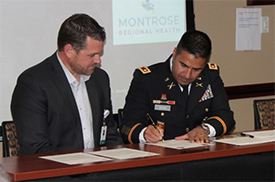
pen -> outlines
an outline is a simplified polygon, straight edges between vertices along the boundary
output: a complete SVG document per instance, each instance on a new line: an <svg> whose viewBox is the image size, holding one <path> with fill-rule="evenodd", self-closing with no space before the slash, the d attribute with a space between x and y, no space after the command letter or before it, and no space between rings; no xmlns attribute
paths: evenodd
<svg viewBox="0 0 275 182"><path fill-rule="evenodd" d="M247 136L251 138L254 138L254 136L252 135L241 132L241 136Z"/></svg>
<svg viewBox="0 0 275 182"><path fill-rule="evenodd" d="M149 114L148 112L147 114L147 118L151 121L154 128L160 132L156 125L155 124L153 120ZM163 138L160 140L163 142L165 142Z"/></svg>

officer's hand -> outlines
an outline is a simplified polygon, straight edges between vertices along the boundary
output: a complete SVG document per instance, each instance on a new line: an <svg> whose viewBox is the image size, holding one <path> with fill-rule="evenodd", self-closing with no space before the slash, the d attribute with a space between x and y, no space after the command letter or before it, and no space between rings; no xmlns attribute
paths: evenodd
<svg viewBox="0 0 275 182"><path fill-rule="evenodd" d="M190 140L191 143L197 142L198 143L209 143L209 140L207 134L204 129L200 126L198 126L186 134L175 138L177 140Z"/></svg>
<svg viewBox="0 0 275 182"><path fill-rule="evenodd" d="M151 143L155 143L161 140L162 140L164 130L158 127L156 128L158 129L155 128L151 125L149 125L145 131L144 133L144 137L146 141Z"/></svg>

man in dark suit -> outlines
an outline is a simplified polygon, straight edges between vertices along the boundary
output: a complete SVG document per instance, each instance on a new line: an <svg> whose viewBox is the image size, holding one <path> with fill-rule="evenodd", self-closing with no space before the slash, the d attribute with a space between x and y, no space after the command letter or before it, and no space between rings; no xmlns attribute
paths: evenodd
<svg viewBox="0 0 275 182"><path fill-rule="evenodd" d="M219 75L219 69L217 65L209 62L211 51L211 41L205 33L198 31L189 31L184 34L177 46L173 51L173 54L164 62L147 67L142 67L136 70L127 96L123 112L124 117L121 126L121 132L124 142L131 143L157 142L163 139L167 139L188 140L200 143L209 142L209 137L218 136L231 131L235 124L233 117L233 113L230 109L226 92L225 91L223 82Z"/></svg>
<svg viewBox="0 0 275 182"><path fill-rule="evenodd" d="M16 126L20 146L19 155L73 150L87 148L97 147L101 145L118 145L123 143L117 130L117 126L113 118L110 94L109 78L106 72L99 68L102 54L106 37L104 28L99 25L94 19L85 14L75 14L64 21L60 28L58 36L58 51L40 63L24 71L19 77L14 91L12 96L11 107L12 116ZM102 127L108 135L101 131Z"/></svg>

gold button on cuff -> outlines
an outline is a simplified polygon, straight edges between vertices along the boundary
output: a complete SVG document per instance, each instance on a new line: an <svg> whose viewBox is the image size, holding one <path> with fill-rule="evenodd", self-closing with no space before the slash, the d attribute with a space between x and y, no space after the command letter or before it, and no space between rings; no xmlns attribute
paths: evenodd
<svg viewBox="0 0 275 182"><path fill-rule="evenodd" d="M189 132L189 128L187 126L186 131L187 132Z"/></svg>

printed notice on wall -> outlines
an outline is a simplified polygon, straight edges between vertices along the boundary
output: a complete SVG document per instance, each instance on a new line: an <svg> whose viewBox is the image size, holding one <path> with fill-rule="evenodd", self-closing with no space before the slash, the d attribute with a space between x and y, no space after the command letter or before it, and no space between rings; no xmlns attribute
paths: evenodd
<svg viewBox="0 0 275 182"><path fill-rule="evenodd" d="M261 50L261 23L262 9L260 8L237 8L236 11L236 51L255 50Z"/></svg>

